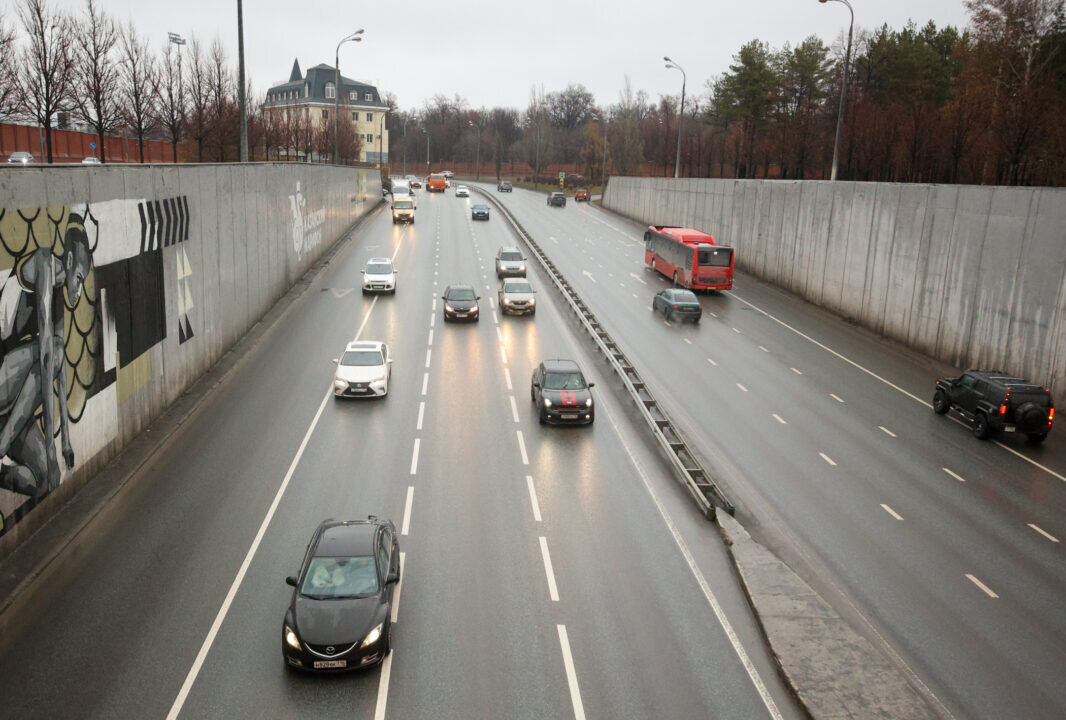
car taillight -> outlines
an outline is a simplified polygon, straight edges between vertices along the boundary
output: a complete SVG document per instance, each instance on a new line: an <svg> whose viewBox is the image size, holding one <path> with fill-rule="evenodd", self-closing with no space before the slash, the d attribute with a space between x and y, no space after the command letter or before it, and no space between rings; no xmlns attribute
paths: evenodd
<svg viewBox="0 0 1066 720"><path fill-rule="evenodd" d="M673 304L672 309L676 309L675 310L679 309L679 308L678 304Z"/></svg>
<svg viewBox="0 0 1066 720"><path fill-rule="evenodd" d="M1055 411L1052 407L1049 411L1049 417L1048 415L1049 425L1050 425L1054 418Z"/></svg>
<svg viewBox="0 0 1066 720"><path fill-rule="evenodd" d="M1007 405L1005 404L1000 406L999 410L1001 415L1006 415L1007 411Z"/></svg>

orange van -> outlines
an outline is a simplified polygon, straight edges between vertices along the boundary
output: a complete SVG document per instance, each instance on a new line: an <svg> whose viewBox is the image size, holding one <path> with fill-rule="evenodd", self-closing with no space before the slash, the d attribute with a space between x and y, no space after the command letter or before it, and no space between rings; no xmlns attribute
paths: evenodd
<svg viewBox="0 0 1066 720"><path fill-rule="evenodd" d="M429 176L428 189L429 192L445 192L446 186L446 177L442 174L432 174Z"/></svg>

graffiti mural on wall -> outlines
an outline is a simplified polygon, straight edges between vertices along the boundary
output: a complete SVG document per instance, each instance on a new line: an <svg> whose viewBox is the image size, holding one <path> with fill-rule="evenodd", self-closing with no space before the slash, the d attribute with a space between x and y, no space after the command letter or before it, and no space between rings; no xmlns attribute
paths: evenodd
<svg viewBox="0 0 1066 720"><path fill-rule="evenodd" d="M185 196L156 200L115 200L97 204L0 210L0 535L9 529L61 483L66 475L113 440L118 431L118 406L151 378L150 349L167 337L163 253L172 251L177 259L177 280L179 343L193 338L189 262L182 244L189 238L189 211Z"/></svg>
<svg viewBox="0 0 1066 720"><path fill-rule="evenodd" d="M317 210L309 210L307 206L307 199L301 192L301 184L297 181L295 194L288 196L293 217L293 247L298 258L303 256L305 252L314 248L321 242L323 235L322 227L326 221L326 213L324 207Z"/></svg>

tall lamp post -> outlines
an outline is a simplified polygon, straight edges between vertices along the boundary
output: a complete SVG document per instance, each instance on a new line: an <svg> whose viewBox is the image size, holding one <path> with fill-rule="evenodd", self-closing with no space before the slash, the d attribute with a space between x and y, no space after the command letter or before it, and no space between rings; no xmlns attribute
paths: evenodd
<svg viewBox="0 0 1066 720"><path fill-rule="evenodd" d="M383 138L383 134L385 122L386 112L380 113L381 117L379 124L379 132L378 136L379 146L379 168L384 169Z"/></svg>
<svg viewBox="0 0 1066 720"><path fill-rule="evenodd" d="M666 56L663 57L666 62L666 69L678 69L683 74L683 80L679 118L676 161L675 164L675 178L679 178L681 153L682 128L684 115L685 91L687 79L685 72L677 63ZM826 0L819 0L823 2Z"/></svg>
<svg viewBox="0 0 1066 720"><path fill-rule="evenodd" d="M240 133L240 163L248 162L249 158L247 127L247 111L246 94L243 25L243 17L242 0L237 0L238 26L238 52L239 56L238 69L238 78L239 86L238 90Z"/></svg>
<svg viewBox="0 0 1066 720"><path fill-rule="evenodd" d="M477 131L477 155L476 176L476 180L480 182L480 137L481 127L471 121L468 121L468 125L475 128Z"/></svg>
<svg viewBox="0 0 1066 720"><path fill-rule="evenodd" d="M830 2L840 2L848 8L850 15L850 21L841 88L834 146L831 174L830 181L836 181L838 173L838 159L842 125L845 106L845 99L848 77L854 20L853 8L848 0L818 0L823 4Z"/></svg>
<svg viewBox="0 0 1066 720"><path fill-rule="evenodd" d="M601 184L602 188L601 193L605 191L606 181L607 149L607 124L605 119L604 121L603 140L604 140L603 151L603 165L601 175ZM592 120L598 121L601 119L594 113L590 115Z"/></svg>
<svg viewBox="0 0 1066 720"><path fill-rule="evenodd" d="M403 174L406 178L406 127L408 121L408 117L405 112L403 122Z"/></svg>
<svg viewBox="0 0 1066 720"><path fill-rule="evenodd" d="M339 101L341 92L339 66L339 50L342 45L347 42L361 42L364 29L361 28L352 34L342 39L338 44L336 48L335 59L335 80L334 85L335 101L334 124L334 155L333 160L335 164L340 164L339 153Z"/></svg>
<svg viewBox="0 0 1066 720"><path fill-rule="evenodd" d="M426 137L426 166L427 164L426 176L427 180L426 181L428 184L428 178L430 174L430 136L428 130L428 126L424 126L420 129L425 133ZM427 190L428 192L428 185Z"/></svg>
<svg viewBox="0 0 1066 720"><path fill-rule="evenodd" d="M172 32L168 32L168 42L177 46L178 62L178 100L179 108L184 112L185 105L184 102L184 89L182 77L182 57L181 48L186 44L186 40L179 34ZM175 142L173 146L173 162L177 163L177 143Z"/></svg>

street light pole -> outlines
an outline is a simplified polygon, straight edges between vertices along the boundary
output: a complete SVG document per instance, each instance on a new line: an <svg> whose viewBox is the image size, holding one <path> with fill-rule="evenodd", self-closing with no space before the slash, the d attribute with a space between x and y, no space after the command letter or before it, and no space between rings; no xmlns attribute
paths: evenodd
<svg viewBox="0 0 1066 720"><path fill-rule="evenodd" d="M848 0L818 0L823 4L830 2L840 2L848 8L850 15L850 21L840 96L831 173L830 181L836 181L838 173L838 160L843 117L845 108L845 98L848 81L848 76L854 21L853 8Z"/></svg>
<svg viewBox="0 0 1066 720"><path fill-rule="evenodd" d="M406 126L408 121L408 117L405 113L403 123L403 174L406 178Z"/></svg>
<svg viewBox="0 0 1066 720"><path fill-rule="evenodd" d="M427 167L426 176L427 180L426 181L428 184L428 178L430 174L430 136L428 131L428 127L424 126L422 129L426 136L426 163ZM428 185L427 190L428 192Z"/></svg>
<svg viewBox="0 0 1066 720"><path fill-rule="evenodd" d="M480 135L481 129L480 125L475 125L472 121L468 121L469 125L477 130L477 155L476 176L476 180L480 182Z"/></svg>
<svg viewBox="0 0 1066 720"><path fill-rule="evenodd" d="M184 89L182 75L182 56L181 49L186 43L185 39L180 35L172 32L168 32L168 42L177 46L178 60L178 102L179 108L182 114L182 124L184 124L184 113L185 109L184 98ZM173 162L177 164L177 137L174 142L172 147L173 153Z"/></svg>
<svg viewBox="0 0 1066 720"><path fill-rule="evenodd" d="M333 162L340 165L339 152L339 101L341 90L340 84L339 61L339 48L346 42L361 42L364 29L361 28L352 34L342 39L337 45L335 55L335 80L334 84L335 100L334 125L334 153Z"/></svg>
<svg viewBox="0 0 1066 720"><path fill-rule="evenodd" d="M383 139L383 134L386 112L381 112L381 119L379 123L379 132L378 136L379 144L379 168L384 169Z"/></svg>
<svg viewBox="0 0 1066 720"><path fill-rule="evenodd" d="M237 0L238 26L238 40L239 60L238 74L239 90L238 94L240 123L240 162L245 163L249 161L249 154L247 128L247 117L244 52L243 17L242 0Z"/></svg>
<svg viewBox="0 0 1066 720"><path fill-rule="evenodd" d="M680 168L681 151L682 129L684 114L685 90L687 81L687 77L684 70L675 62L668 57L664 56L664 61L666 61L666 69L678 69L683 74L683 82L679 118L676 161L675 164L675 178L679 178ZM826 0L819 0L824 2Z"/></svg>

